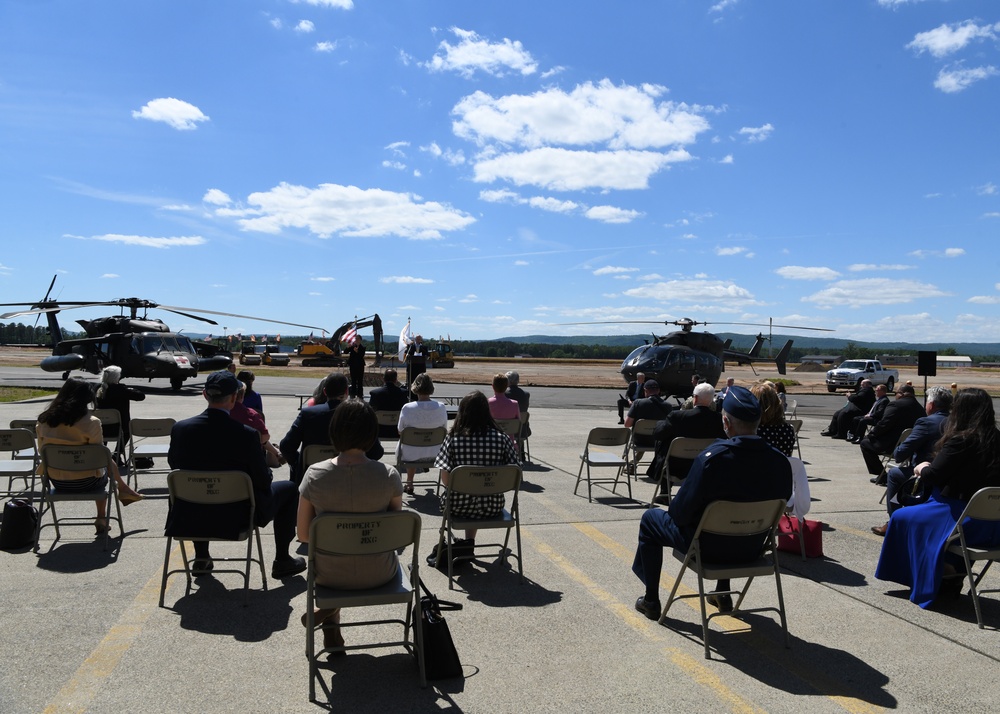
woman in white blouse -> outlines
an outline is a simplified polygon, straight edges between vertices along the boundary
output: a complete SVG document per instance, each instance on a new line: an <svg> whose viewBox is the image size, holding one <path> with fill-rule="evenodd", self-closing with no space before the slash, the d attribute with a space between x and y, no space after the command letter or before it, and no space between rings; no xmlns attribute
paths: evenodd
<svg viewBox="0 0 1000 714"><path fill-rule="evenodd" d="M407 403L401 409L397 428L400 433L407 427L428 428L446 427L448 419L446 405L430 399L435 387L429 373L420 373L411 384L411 390L417 397L417 401ZM398 444L396 453L397 461L406 460L434 459L437 455L440 446L424 447ZM416 471L415 467L407 467L406 482L403 487L404 494L413 494L414 490L413 484Z"/></svg>

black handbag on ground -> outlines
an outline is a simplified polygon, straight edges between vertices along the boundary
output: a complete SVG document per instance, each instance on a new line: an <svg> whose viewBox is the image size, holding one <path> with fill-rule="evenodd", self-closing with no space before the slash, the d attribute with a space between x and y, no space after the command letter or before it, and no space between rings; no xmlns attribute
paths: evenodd
<svg viewBox="0 0 1000 714"><path fill-rule="evenodd" d="M4 505L2 523L0 523L0 550L17 550L34 544L36 528L38 521L38 513L28 500L14 499Z"/></svg>
<svg viewBox="0 0 1000 714"><path fill-rule="evenodd" d="M462 666L447 624L442 611L461 610L464 605L440 600L428 590L425 584L421 581L420 586L424 594L421 598L421 617L423 650L426 678L431 681L459 677L463 675Z"/></svg>

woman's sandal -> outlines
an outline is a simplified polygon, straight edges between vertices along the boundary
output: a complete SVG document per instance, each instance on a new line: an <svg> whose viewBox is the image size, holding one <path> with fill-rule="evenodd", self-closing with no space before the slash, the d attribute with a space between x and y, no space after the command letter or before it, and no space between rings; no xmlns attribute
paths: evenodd
<svg viewBox="0 0 1000 714"><path fill-rule="evenodd" d="M102 535L108 532L110 528L107 518L96 518L94 522L95 530L95 535Z"/></svg>
<svg viewBox="0 0 1000 714"><path fill-rule="evenodd" d="M128 493L123 493L119 495L119 499L122 505L123 506L127 506L133 503L143 500L144 498L143 494L135 493L130 494Z"/></svg>
<svg viewBox="0 0 1000 714"><path fill-rule="evenodd" d="M414 494L414 486L411 484L405 484L403 487L403 491L405 494L412 495Z"/></svg>

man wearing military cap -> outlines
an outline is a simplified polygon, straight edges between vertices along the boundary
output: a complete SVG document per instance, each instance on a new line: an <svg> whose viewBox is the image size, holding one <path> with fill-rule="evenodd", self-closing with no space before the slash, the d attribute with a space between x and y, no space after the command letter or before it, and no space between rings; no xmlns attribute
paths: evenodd
<svg viewBox="0 0 1000 714"><path fill-rule="evenodd" d="M723 403L723 427L728 439L718 441L704 451L695 459L687 476L667 510L656 508L646 511L641 520L633 571L646 586L645 594L636 601L636 609L652 620L660 617L659 585L664 546L687 551L704 511L711 502L721 500L744 502L790 498L792 491L792 474L788 459L756 434L760 418L760 406L755 397L745 387L733 386L729 390ZM759 539L748 539L744 542L730 538L713 543L707 535L702 543L711 560L713 544L718 550L715 559L730 562L752 561L759 556L762 543ZM729 589L729 581L719 581L716 594L710 594L708 600L723 612L732 611L732 596L720 593Z"/></svg>

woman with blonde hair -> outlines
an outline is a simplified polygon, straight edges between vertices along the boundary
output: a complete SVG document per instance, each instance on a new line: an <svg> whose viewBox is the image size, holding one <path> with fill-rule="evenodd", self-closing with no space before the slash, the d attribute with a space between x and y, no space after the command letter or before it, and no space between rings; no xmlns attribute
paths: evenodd
<svg viewBox="0 0 1000 714"><path fill-rule="evenodd" d="M750 387L751 393L757 398L761 408L761 418L757 433L774 448L780 451L786 456L792 456L795 445L795 429L784 419L784 410L777 392L772 382L766 381L756 383Z"/></svg>

